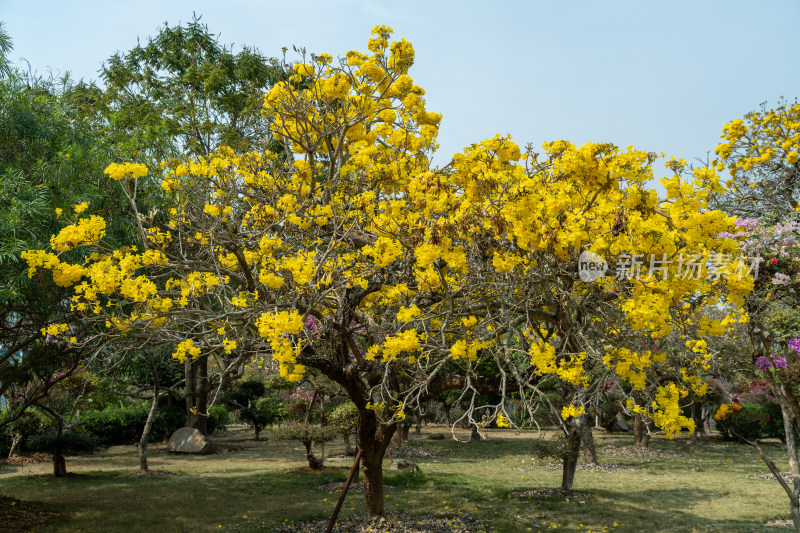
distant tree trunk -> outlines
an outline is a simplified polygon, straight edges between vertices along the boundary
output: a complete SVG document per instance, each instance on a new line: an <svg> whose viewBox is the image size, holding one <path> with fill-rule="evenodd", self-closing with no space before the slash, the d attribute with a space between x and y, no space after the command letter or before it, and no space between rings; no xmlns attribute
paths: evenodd
<svg viewBox="0 0 800 533"><path fill-rule="evenodd" d="M302 439L302 443L303 443L306 449L307 460L310 468L314 470L318 470L322 468L324 464L322 460L318 458L313 454L312 447L312 440L310 437Z"/></svg>
<svg viewBox="0 0 800 533"><path fill-rule="evenodd" d="M13 433L11 447L8 456L10 458L19 454L20 447L22 442L24 438L24 434L18 431Z"/></svg>
<svg viewBox="0 0 800 533"><path fill-rule="evenodd" d="M160 386L154 371L153 377L154 379L153 398L146 422L138 445L140 471L144 473L149 473L149 470L147 456L147 448L150 434L157 409L160 390Z"/></svg>
<svg viewBox="0 0 800 533"><path fill-rule="evenodd" d="M796 441L795 430L790 417L782 409L782 415L784 424L786 445L789 459L790 471L793 477L800 476L800 463L798 460L798 453Z"/></svg>
<svg viewBox="0 0 800 533"><path fill-rule="evenodd" d="M695 423L695 433L699 434L706 435L705 428L702 405L699 405L695 402L692 407L692 417Z"/></svg>
<svg viewBox="0 0 800 533"><path fill-rule="evenodd" d="M420 410L417 410L416 415L415 435L420 435L421 433L422 418L423 418L422 414Z"/></svg>
<svg viewBox="0 0 800 533"><path fill-rule="evenodd" d="M67 473L65 463L65 458L62 451L61 440L63 435L64 423L62 417L56 418L57 424L57 431L53 451L53 461L54 477L64 477Z"/></svg>
<svg viewBox="0 0 800 533"><path fill-rule="evenodd" d="M394 436L394 443L396 447L402 447L403 443L407 442L409 437L410 425L404 422L399 422L397 425L397 430Z"/></svg>
<svg viewBox="0 0 800 533"><path fill-rule="evenodd" d="M167 444L170 437L175 430L174 424L171 421L172 417L166 417L165 426L165 430L164 434L162 438L162 443ZM168 410L172 407L173 403L173 397L172 393L167 393L167 400L166 409Z"/></svg>
<svg viewBox="0 0 800 533"><path fill-rule="evenodd" d="M186 393L187 419L187 427L195 428L203 434L207 434L207 414L209 389L208 376L208 355L202 355L194 359L186 358L185 369Z"/></svg>
<svg viewBox="0 0 800 533"><path fill-rule="evenodd" d="M637 413L634 418L634 446L638 448L646 448L649 446L650 436L646 422L641 414Z"/></svg>
<svg viewBox="0 0 800 533"><path fill-rule="evenodd" d="M257 442L260 438L260 434L262 430L262 428L259 424L255 423L254 424L255 439Z"/></svg>
<svg viewBox="0 0 800 533"><path fill-rule="evenodd" d="M563 462L563 466L561 490L566 491L571 491L573 486L581 444L583 429L583 418L587 415L581 415L578 419L574 419L569 423L565 446L566 446Z"/></svg>
<svg viewBox="0 0 800 533"><path fill-rule="evenodd" d="M708 405L704 405L702 409L702 414L704 433L706 435L712 435L712 422L713 418L711 413L712 411L712 406Z"/></svg>
<svg viewBox="0 0 800 533"><path fill-rule="evenodd" d="M345 455L350 456L355 456L356 452L352 447L352 446L349 433L343 433L343 438L345 446Z"/></svg>
<svg viewBox="0 0 800 533"><path fill-rule="evenodd" d="M447 426L452 426L451 410L450 406L444 404L443 408L445 417L445 422Z"/></svg>
<svg viewBox="0 0 800 533"><path fill-rule="evenodd" d="M698 407L697 400L696 397L692 403L690 409L692 421L694 422L694 429L691 436L690 441L692 444L697 443L699 434L701 433L705 434L702 413L702 407Z"/></svg>
<svg viewBox="0 0 800 533"><path fill-rule="evenodd" d="M322 433L321 452L320 464L320 468L324 465L325 457L325 420L324 397L324 393L320 393L320 421Z"/></svg>
<svg viewBox="0 0 800 533"><path fill-rule="evenodd" d="M477 424L472 423L471 426L471 433L469 438L468 443L472 444L481 442L481 436Z"/></svg>
<svg viewBox="0 0 800 533"><path fill-rule="evenodd" d="M314 455L312 449L313 440L310 436L302 439L301 440L306 449L307 458L310 468L315 470L322 469L324 462ZM304 426L307 432L310 423L314 404L320 391L314 390L314 393L308 403L304 419Z"/></svg>
<svg viewBox="0 0 800 533"><path fill-rule="evenodd" d="M36 404L44 413L52 418L56 423L56 436L54 440L52 453L53 459L53 469L54 477L63 477L67 475L62 446L62 439L65 425L63 417L54 410L43 404Z"/></svg>
<svg viewBox="0 0 800 533"><path fill-rule="evenodd" d="M582 435L582 445L584 456L584 461L589 464L597 464L598 462L595 444L593 436L592 430L589 424L585 424Z"/></svg>

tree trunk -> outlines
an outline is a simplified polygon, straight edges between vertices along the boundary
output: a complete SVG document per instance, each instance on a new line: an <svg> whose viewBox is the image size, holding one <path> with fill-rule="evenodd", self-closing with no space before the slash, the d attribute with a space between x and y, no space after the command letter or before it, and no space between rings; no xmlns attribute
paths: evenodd
<svg viewBox="0 0 800 533"><path fill-rule="evenodd" d="M67 474L65 463L65 458L61 451L60 446L57 446L53 453L54 477L65 477Z"/></svg>
<svg viewBox="0 0 800 533"><path fill-rule="evenodd" d="M634 446L638 448L646 448L649 446L650 436L646 422L641 414L637 413L634 418Z"/></svg>
<svg viewBox="0 0 800 533"><path fill-rule="evenodd" d="M783 419L786 436L786 442L789 461L790 471L793 477L800 476L800 463L798 460L798 452L794 427L789 416L782 410Z"/></svg>
<svg viewBox="0 0 800 533"><path fill-rule="evenodd" d="M149 470L147 458L147 448L150 434L157 409L160 389L158 381L154 374L153 398L146 422L138 444L140 472L149 473Z"/></svg>
<svg viewBox="0 0 800 533"><path fill-rule="evenodd" d="M167 444L171 435L176 429L171 421L172 417L167 417L165 423L165 431L162 440L162 444ZM167 393L167 402L166 407L168 411L173 405L173 396L171 393Z"/></svg>
<svg viewBox="0 0 800 533"><path fill-rule="evenodd" d="M563 466L561 490L566 491L571 491L573 486L574 478L576 472L582 437L582 423L574 421L570 423L569 431L566 438L566 448L563 462Z"/></svg>
<svg viewBox="0 0 800 533"><path fill-rule="evenodd" d="M446 425L448 426L452 426L452 422L450 408L445 406L444 410L445 420Z"/></svg>
<svg viewBox="0 0 800 533"><path fill-rule="evenodd" d="M302 441L306 449L307 459L310 468L314 470L320 470L323 466L323 462L313 454L312 447L312 438L306 438L302 440Z"/></svg>
<svg viewBox="0 0 800 533"><path fill-rule="evenodd" d="M260 433L262 429L260 425L256 424L254 425L255 439L257 441L258 441L260 437Z"/></svg>
<svg viewBox="0 0 800 533"><path fill-rule="evenodd" d="M57 421L57 431L53 451L53 472L55 478L67 476L66 475L65 457L63 456L61 444L61 438L63 435L63 430L64 424L60 417Z"/></svg>
<svg viewBox="0 0 800 533"><path fill-rule="evenodd" d="M421 432L422 420L422 415L421 411L418 410L416 413L416 417L415 434L420 436Z"/></svg>
<svg viewBox="0 0 800 533"><path fill-rule="evenodd" d="M712 435L712 424L713 418L711 410L712 409L710 405L704 405L702 413L704 432L705 435Z"/></svg>
<svg viewBox="0 0 800 533"><path fill-rule="evenodd" d="M353 450L352 445L350 439L350 434L348 433L344 433L343 438L345 446L345 455L348 456L353 456L357 453Z"/></svg>
<svg viewBox="0 0 800 533"><path fill-rule="evenodd" d="M14 432L12 439L11 447L8 456L10 458L19 454L19 450L24 437L23 433L19 432Z"/></svg>
<svg viewBox="0 0 800 533"><path fill-rule="evenodd" d="M764 452L757 441L752 441L741 439L755 448L759 455L787 494L790 501L790 513L792 517L793 524L796 532L800 533L800 476L794 476L792 481L793 485L789 485L782 475L779 468L775 464Z"/></svg>
<svg viewBox="0 0 800 533"><path fill-rule="evenodd" d="M482 442L482 437L479 431L477 424L471 424L471 434L468 442L471 444Z"/></svg>
<svg viewBox="0 0 800 533"><path fill-rule="evenodd" d="M374 411L367 409L359 409L359 421L357 429L357 447L362 450L361 467L363 474L365 505L366 519L384 515L383 459L388 445L396 429L396 423L390 426L378 427L376 416Z"/></svg>
<svg viewBox="0 0 800 533"><path fill-rule="evenodd" d="M705 428L703 419L702 414L702 407L697 405L697 400L698 399L694 398L690 408L691 410L691 417L694 423L694 429L691 436L690 442L694 444L697 443L699 434L705 434Z"/></svg>
<svg viewBox="0 0 800 533"><path fill-rule="evenodd" d="M705 428L703 413L703 406L695 403L692 408L692 416L695 423L695 433L699 434L706 435Z"/></svg>
<svg viewBox="0 0 800 533"><path fill-rule="evenodd" d="M584 456L584 461L589 464L596 464L598 463L595 443L591 427L587 423L583 429L582 438L582 444Z"/></svg>
<svg viewBox="0 0 800 533"><path fill-rule="evenodd" d="M398 427L394 439L396 447L402 447L403 443L408 442L410 429L410 425L403 422L398 423Z"/></svg>
<svg viewBox="0 0 800 533"><path fill-rule="evenodd" d="M322 432L321 452L320 465L320 469L324 465L325 457L325 419L324 396L324 392L320 394L320 421Z"/></svg>
<svg viewBox="0 0 800 533"><path fill-rule="evenodd" d="M202 355L193 360L187 357L185 365L186 397L187 415L187 427L195 428L203 434L207 434L207 414L209 389L208 378L208 355Z"/></svg>
<svg viewBox="0 0 800 533"><path fill-rule="evenodd" d="M362 467L364 474L365 511L367 519L384 515L384 496L383 475L382 468L383 454L379 454L374 448L371 452L362 454Z"/></svg>

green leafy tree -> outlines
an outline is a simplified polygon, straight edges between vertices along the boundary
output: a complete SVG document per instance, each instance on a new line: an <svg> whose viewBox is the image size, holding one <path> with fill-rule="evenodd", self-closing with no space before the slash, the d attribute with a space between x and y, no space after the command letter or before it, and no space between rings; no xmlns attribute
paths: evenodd
<svg viewBox="0 0 800 533"><path fill-rule="evenodd" d="M270 138L268 126L261 113L264 92L281 77L281 69L256 49L246 47L235 53L231 47L221 44L199 17L184 25L172 26L166 25L144 45L139 44L126 53L112 55L104 65L101 74L106 86L104 110L119 142L132 142L136 149L150 151L160 161L181 152L196 156L206 155L223 144L238 150L249 149Z"/></svg>
<svg viewBox="0 0 800 533"><path fill-rule="evenodd" d="M93 212L106 217L106 234L118 243L135 241L132 217L126 217L126 201L117 188L109 188L103 171L108 161L102 138L98 138L91 120L70 104L75 86L66 78L59 80L14 72L0 81L0 176L0 396L14 394L22 400L14 402L6 422L11 422L48 392L61 379L75 370L88 353L97 347L74 342L50 342L41 332L55 322L71 324L71 337L83 340L86 329L74 313L67 291L52 280L28 275L20 253L47 243L52 235L58 232L61 221L90 206ZM57 376L53 381L41 378Z"/></svg>
<svg viewBox="0 0 800 533"><path fill-rule="evenodd" d="M5 30L4 23L0 20L0 79L10 76L12 69L11 64L8 58L8 54L13 50L13 43L10 36Z"/></svg>
<svg viewBox="0 0 800 533"><path fill-rule="evenodd" d="M268 123L261 113L264 94L276 81L285 77L281 67L254 48L245 47L237 52L220 41L197 16L189 24L173 26L166 25L144 44L138 44L127 52L114 54L104 64L101 74L105 87L101 92L94 86L81 86L80 100L94 111L114 150L136 154L140 160L156 163L179 157L204 157L221 146L228 146L240 151L275 145L269 133ZM224 388L244 360L239 353L226 354L226 362L213 365L207 355L185 362L185 395L188 420L186 424L206 433L211 390L217 386ZM135 199L136 190L130 190L130 196Z"/></svg>

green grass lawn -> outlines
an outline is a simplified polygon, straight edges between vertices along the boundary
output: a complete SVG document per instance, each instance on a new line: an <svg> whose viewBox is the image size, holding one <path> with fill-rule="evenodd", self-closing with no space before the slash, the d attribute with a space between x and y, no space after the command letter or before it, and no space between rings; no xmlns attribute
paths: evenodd
<svg viewBox="0 0 800 533"><path fill-rule="evenodd" d="M687 439L654 439L651 449L676 452L678 456L646 458L611 453L612 447L632 445L632 434L596 435L600 462L644 467L640 470L577 472L574 489L592 495L582 500L512 498L512 492L559 486L561 471L531 460L530 443L535 434L493 430L487 443L475 444L426 440L426 433L444 429L427 427L419 437L412 433L410 446L437 452L434 457L413 459L423 470L419 473L385 471L387 511L453 516L463 513L486 522L492 532L546 531L555 527L562 531L656 532L709 531L720 532L783 531L787 529L763 525L767 520L788 519L788 499L776 482L748 478L768 471L752 449L746 446L709 439L692 446ZM269 530L278 523L330 517L339 494L320 491L317 487L331 480L344 481L350 461L329 461L326 466L341 466L342 470L319 475L289 471L305 465L305 451L299 443L245 441L253 432L234 427L229 436L215 441L245 447L239 450L207 456L178 456L166 453L163 444L150 447L150 468L179 472L181 476L144 478L119 476L137 468L135 446L115 446L94 454L67 458L67 471L83 475L59 480L41 476L51 473L50 463L0 467L0 495L42 504L43 509L60 513L66 518L36 529L45 532L180 532ZM362 493L350 493L341 514L362 515ZM786 455L777 441L764 446L779 465L786 465ZM343 453L339 441L327 445L328 454Z"/></svg>

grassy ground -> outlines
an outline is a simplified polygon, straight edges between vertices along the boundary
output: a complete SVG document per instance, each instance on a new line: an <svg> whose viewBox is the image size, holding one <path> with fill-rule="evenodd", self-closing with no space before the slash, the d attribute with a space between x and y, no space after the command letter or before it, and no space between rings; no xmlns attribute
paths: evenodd
<svg viewBox="0 0 800 533"><path fill-rule="evenodd" d="M763 525L768 520L788 518L788 499L777 483L747 477L768 472L750 447L713 440L691 445L687 440L655 438L652 449L677 452L679 456L648 458L611 454L612 447L629 446L633 436L596 433L600 463L643 466L639 471L577 472L574 490L590 493L590 498L572 500L513 498L512 492L559 486L561 471L530 460L532 435L493 430L487 443L474 445L425 439L427 433L444 429L427 427L419 437L412 433L410 446L435 451L435 457L415 459L423 471L413 474L386 470L386 509L449 516L464 513L487 522L489 530L506 532L543 531L556 527L562 531L656 532L663 531L767 532L786 529ZM67 470L83 475L57 480L42 475L51 473L50 463L0 467L0 496L11 496L25 502L39 502L45 510L62 513L65 518L35 530L46 532L179 532L268 530L281 522L329 517L339 495L315 488L331 480L344 481L349 461L328 461L327 466L341 466L341 470L320 475L290 471L304 465L304 449L292 443L246 441L253 433L236 427L221 442L238 445L244 449L206 456L177 456L166 453L163 444L150 448L151 468L179 472L181 476L144 478L119 476L137 468L135 446L114 446L96 454L67 458ZM362 514L362 493L349 494L342 514ZM765 444L768 453L785 466L787 457L777 442ZM328 454L343 453L338 442L328 444Z"/></svg>

